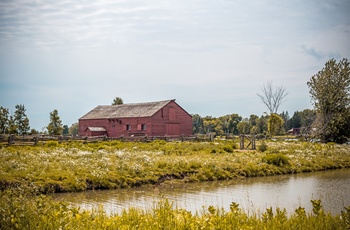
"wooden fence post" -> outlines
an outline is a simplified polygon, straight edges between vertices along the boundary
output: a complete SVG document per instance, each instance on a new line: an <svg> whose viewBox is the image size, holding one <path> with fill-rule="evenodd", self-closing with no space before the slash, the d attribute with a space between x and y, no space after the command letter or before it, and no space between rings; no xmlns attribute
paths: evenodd
<svg viewBox="0 0 350 230"><path fill-rule="evenodd" d="M11 134L8 138L8 144L9 146L12 145L14 136Z"/></svg>
<svg viewBox="0 0 350 230"><path fill-rule="evenodd" d="M242 134L240 134L240 149L244 149L244 135Z"/></svg>
<svg viewBox="0 0 350 230"><path fill-rule="evenodd" d="M245 149L244 144L245 139L249 141L248 146L247 144L246 149L248 149L251 144L251 149L254 150L256 149L255 139L255 135L247 135L241 134L240 137L240 149Z"/></svg>
<svg viewBox="0 0 350 230"><path fill-rule="evenodd" d="M35 145L37 145L38 141L38 138L36 137L33 138L34 144Z"/></svg>

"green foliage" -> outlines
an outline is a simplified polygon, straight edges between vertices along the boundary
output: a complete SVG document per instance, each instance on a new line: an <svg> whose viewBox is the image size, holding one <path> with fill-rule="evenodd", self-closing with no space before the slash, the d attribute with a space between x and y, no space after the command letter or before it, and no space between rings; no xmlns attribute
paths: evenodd
<svg viewBox="0 0 350 230"><path fill-rule="evenodd" d="M59 192L70 192L91 189L100 189L129 187L166 182L173 183L212 180L223 180L244 176L248 177L255 176L263 176L350 167L350 146L346 145L310 143L306 142L286 143L282 141L268 142L268 151L263 152L252 150L236 150L238 143L232 140L210 142L167 142L163 141L145 142L130 142L112 141L82 144L82 142L66 142L48 141L45 145L29 146L12 146L0 148L0 190L16 185L24 186L29 183L37 186L37 190L44 193L52 191Z"/></svg>
<svg viewBox="0 0 350 230"><path fill-rule="evenodd" d="M81 210L77 207L73 207L64 202L57 202L44 195L34 195L36 194L15 190L8 190L1 193L0 200L0 229L72 229L76 230L83 229L157 229L172 229L176 230L187 229L288 229L348 229L349 225L350 208L344 208L341 215L333 215L320 211L318 204L314 204L314 209L313 213L307 214L304 208L300 207L291 215L287 215L286 210L268 208L262 214L254 213L249 215L239 208L239 205L231 202L229 212L213 206L208 207L200 214L197 213L193 214L187 210L175 208L172 203L167 200L163 200L155 204L154 207L146 211L134 208L124 209L121 213L109 215L104 211L102 206L90 211Z"/></svg>
<svg viewBox="0 0 350 230"><path fill-rule="evenodd" d="M8 126L8 133L11 134L18 134L18 126L16 124L15 120L13 116L11 116L9 117Z"/></svg>
<svg viewBox="0 0 350 230"><path fill-rule="evenodd" d="M69 129L67 125L63 125L62 135L63 134L64 135L68 135L69 133Z"/></svg>
<svg viewBox="0 0 350 230"><path fill-rule="evenodd" d="M0 107L0 133L3 134L7 133L8 131L9 115L9 111L8 109L1 106Z"/></svg>
<svg viewBox="0 0 350 230"><path fill-rule="evenodd" d="M274 135L278 134L282 127L283 123L283 119L279 116L276 114L270 114L268 121L268 130L270 134L270 136L276 136Z"/></svg>
<svg viewBox="0 0 350 230"><path fill-rule="evenodd" d="M265 152L268 148L268 147L265 141L261 141L263 142L258 146L258 150L261 152Z"/></svg>
<svg viewBox="0 0 350 230"><path fill-rule="evenodd" d="M69 128L69 132L68 132L69 134L74 136L78 135L79 130L79 126L78 122L76 122L72 124Z"/></svg>
<svg viewBox="0 0 350 230"><path fill-rule="evenodd" d="M192 121L193 133L198 134L204 134L205 132L204 123L203 125L203 120L200 115L196 114L192 115Z"/></svg>
<svg viewBox="0 0 350 230"><path fill-rule="evenodd" d="M233 153L233 150L232 146L223 146L223 150L228 153Z"/></svg>
<svg viewBox="0 0 350 230"><path fill-rule="evenodd" d="M289 164L289 158L283 154L279 153L277 154L271 154L267 155L262 158L263 162L277 166L284 166Z"/></svg>
<svg viewBox="0 0 350 230"><path fill-rule="evenodd" d="M58 111L56 109L51 112L50 113L50 122L47 127L48 133L51 135L61 135L63 130L62 122L58 114Z"/></svg>
<svg viewBox="0 0 350 230"><path fill-rule="evenodd" d="M302 127L307 128L311 127L312 123L316 120L316 114L315 110L306 109L302 111L296 111L290 119L286 121L286 129L288 130L292 128L300 128Z"/></svg>
<svg viewBox="0 0 350 230"><path fill-rule="evenodd" d="M326 142L331 141L342 143L346 141L346 139L350 137L350 96L349 92L350 86L350 62L345 58L336 63L336 60L332 59L328 61L323 69L313 76L307 84L309 88L311 97L317 114L317 120L315 125L322 140Z"/></svg>
<svg viewBox="0 0 350 230"><path fill-rule="evenodd" d="M29 120L26 114L25 115L26 110L24 106L20 104L15 106L16 109L14 113L14 122L17 128L17 130L18 134L23 135L28 133L30 129L29 122Z"/></svg>
<svg viewBox="0 0 350 230"><path fill-rule="evenodd" d="M216 118L211 116L207 116L202 118L201 116L197 114L193 114L192 116L193 132L195 134L203 134L212 132L217 134L218 135L234 134L238 134L238 130L237 126L238 124L242 119L242 117L237 114L232 114L226 115Z"/></svg>
<svg viewBox="0 0 350 230"><path fill-rule="evenodd" d="M238 130L240 134L248 134L250 133L250 129L251 127L248 121L246 120L242 120L244 121L239 122L237 126Z"/></svg>
<svg viewBox="0 0 350 230"><path fill-rule="evenodd" d="M119 105L123 104L123 99L119 97L117 97L113 99L112 105Z"/></svg>
<svg viewBox="0 0 350 230"><path fill-rule="evenodd" d="M57 147L59 145L58 141L57 141L49 140L51 141L47 141L46 144L47 147Z"/></svg>
<svg viewBox="0 0 350 230"><path fill-rule="evenodd" d="M287 119L286 126L286 127L288 130L292 128L300 128L302 126L301 123L301 115L299 111L295 111L297 112L294 112L293 116L288 120Z"/></svg>

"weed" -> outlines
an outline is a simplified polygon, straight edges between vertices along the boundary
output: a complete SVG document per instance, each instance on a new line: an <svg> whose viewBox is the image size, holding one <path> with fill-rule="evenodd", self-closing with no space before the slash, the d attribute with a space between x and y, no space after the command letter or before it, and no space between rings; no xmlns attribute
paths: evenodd
<svg viewBox="0 0 350 230"><path fill-rule="evenodd" d="M58 141L57 141L49 140L51 141L47 141L46 144L47 147L57 147L59 145Z"/></svg>
<svg viewBox="0 0 350 230"><path fill-rule="evenodd" d="M262 141L261 145L258 146L258 150L261 152L265 152L268 148L268 147L265 141Z"/></svg>
<svg viewBox="0 0 350 230"><path fill-rule="evenodd" d="M278 154L271 154L267 155L262 158L262 161L267 163L270 164L277 166L281 166L289 165L289 158L286 156L280 153Z"/></svg>
<svg viewBox="0 0 350 230"><path fill-rule="evenodd" d="M242 211L237 203L231 202L229 212L213 206L207 207L202 214L193 214L187 210L175 208L173 204L167 200L163 200L155 204L154 207L146 211L131 207L122 211L120 214L107 215L102 206L90 211L83 211L76 207L71 206L64 202L57 202L46 196L24 191L20 189L14 189L1 192L0 201L0 229L7 229L98 229L167 229L171 230L184 229L349 229L350 223L350 207L346 207L340 215L331 215L320 210L320 202L313 202L315 210L313 211L314 215L306 214L304 208L300 207L295 210L295 214L287 216L285 209L276 208L276 211L269 207L262 215L255 214L249 215Z"/></svg>
<svg viewBox="0 0 350 230"><path fill-rule="evenodd" d="M350 167L350 146L345 145L296 142L292 143L286 143L282 141L266 142L269 148L266 152L248 150L242 151L234 151L237 142L231 140L225 141L220 140L213 142L172 142L158 141L147 143L112 141L96 143L66 142L67 143L49 142L44 145L30 147L22 146L12 146L0 148L0 191L15 185L23 186L29 183L38 185L38 191L46 192L67 192L82 191L88 189L117 188L143 185L148 183L152 184L157 183L159 177L163 175L184 175L172 178L183 182L211 180L221 180L244 176L265 176L286 173L296 173L346 167Z"/></svg>

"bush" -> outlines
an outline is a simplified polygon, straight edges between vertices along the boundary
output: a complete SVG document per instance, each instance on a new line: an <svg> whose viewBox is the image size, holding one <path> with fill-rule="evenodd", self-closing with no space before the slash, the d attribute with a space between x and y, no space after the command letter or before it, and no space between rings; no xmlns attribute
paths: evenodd
<svg viewBox="0 0 350 230"><path fill-rule="evenodd" d="M231 146L225 146L224 145L223 150L228 153L233 153L233 147Z"/></svg>
<svg viewBox="0 0 350 230"><path fill-rule="evenodd" d="M289 165L289 158L286 156L280 153L278 154L271 154L266 156L262 158L262 161L268 164L271 164L276 166L280 166Z"/></svg>
<svg viewBox="0 0 350 230"><path fill-rule="evenodd" d="M59 141L47 141L46 144L47 147L57 147L59 143L57 142Z"/></svg>
<svg viewBox="0 0 350 230"><path fill-rule="evenodd" d="M265 141L262 141L261 145L258 146L258 150L261 152L265 152L266 151L268 147Z"/></svg>

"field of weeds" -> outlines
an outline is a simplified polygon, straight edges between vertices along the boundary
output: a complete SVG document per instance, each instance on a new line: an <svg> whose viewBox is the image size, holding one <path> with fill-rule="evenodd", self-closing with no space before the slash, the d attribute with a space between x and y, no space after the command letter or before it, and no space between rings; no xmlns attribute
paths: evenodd
<svg viewBox="0 0 350 230"><path fill-rule="evenodd" d="M264 212L260 214L251 214L249 215L242 211L236 203L231 203L228 211L211 206L204 208L202 212L194 214L186 210L176 208L168 200L164 200L155 205L151 210L146 211L133 208L126 209L120 214L107 215L102 207L91 211L85 211L62 202L56 202L44 195L34 195L24 192L7 190L1 192L0 201L0 229L95 229L170 229L178 230L187 229L287 229L350 229L350 207L344 208L340 215L332 215L323 211L321 201L319 200L311 200L313 207L312 213L306 213L304 208L298 207L293 214L287 216L286 209L275 209L269 208Z"/></svg>
<svg viewBox="0 0 350 230"><path fill-rule="evenodd" d="M112 189L139 186L147 184L172 183L179 183L214 180L223 180L241 177L250 177L315 171L350 167L350 145L339 145L332 143L326 144L303 142L270 141L257 143L258 150L237 150L238 142L231 140L222 140L212 142L174 142L156 141L148 143L125 142L115 141L85 144L77 142L60 143L52 141L36 146L20 146L0 147L0 190L16 187L35 187L39 193L83 191L89 189Z"/></svg>

